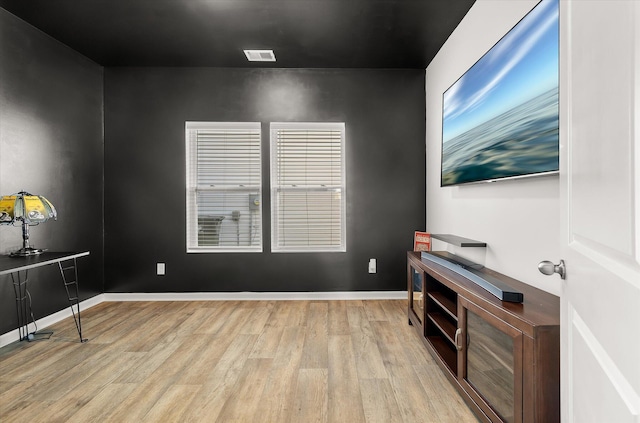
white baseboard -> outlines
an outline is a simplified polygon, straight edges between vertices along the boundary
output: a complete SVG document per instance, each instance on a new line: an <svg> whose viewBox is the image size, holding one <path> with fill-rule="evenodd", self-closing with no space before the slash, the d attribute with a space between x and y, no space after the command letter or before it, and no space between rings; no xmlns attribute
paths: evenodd
<svg viewBox="0 0 640 423"><path fill-rule="evenodd" d="M132 301L258 301L263 300L267 301L284 300L366 300L407 299L407 291L342 291L338 292L215 292L175 293L105 293L97 295L80 303L81 312L103 302ZM48 327L72 315L70 307L37 320L36 323L39 329ZM0 348L19 340L19 333L16 329L10 332L0 335ZM28 330L34 329L32 323Z"/></svg>
<svg viewBox="0 0 640 423"><path fill-rule="evenodd" d="M104 293L104 301L224 301L287 300L365 300L388 299L407 299L407 291L341 291L339 292L205 292L183 293Z"/></svg>

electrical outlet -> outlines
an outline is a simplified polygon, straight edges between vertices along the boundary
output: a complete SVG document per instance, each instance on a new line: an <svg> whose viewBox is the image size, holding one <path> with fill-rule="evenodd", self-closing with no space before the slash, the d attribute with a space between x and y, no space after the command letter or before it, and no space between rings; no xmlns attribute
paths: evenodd
<svg viewBox="0 0 640 423"><path fill-rule="evenodd" d="M157 275L165 275L165 263L159 263L161 262L157 263Z"/></svg>
<svg viewBox="0 0 640 423"><path fill-rule="evenodd" d="M368 270L370 274L375 274L377 271L377 262L375 258L373 258L369 260Z"/></svg>

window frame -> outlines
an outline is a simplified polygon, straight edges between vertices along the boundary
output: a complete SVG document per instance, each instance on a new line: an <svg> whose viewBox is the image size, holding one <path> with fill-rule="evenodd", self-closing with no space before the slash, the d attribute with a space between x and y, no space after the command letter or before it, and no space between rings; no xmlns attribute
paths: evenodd
<svg viewBox="0 0 640 423"><path fill-rule="evenodd" d="M201 121L185 121L185 128L186 188L185 192L186 206L186 253L222 253L235 252L242 253L263 252L264 239L263 234L262 202L263 194L263 173L262 126L260 122L223 122ZM191 131L202 129L215 131L234 130L257 130L258 143L257 147L259 168L258 185L244 186L239 185L235 187L222 185L218 187L197 186L197 176L198 148L196 142L197 138L192 136ZM259 245L253 246L213 245L200 246L198 239L198 192L209 192L214 193L228 192L247 193L247 195L257 190L259 201L257 213L259 221L256 230L259 236ZM249 233L251 233L253 222L249 224Z"/></svg>
<svg viewBox="0 0 640 423"><path fill-rule="evenodd" d="M270 127L270 180L271 208L271 251L276 253L335 252L347 252L346 222L346 197L347 193L346 184L346 126L344 122L271 122ZM282 189L278 181L278 162L277 133L280 130L340 131L340 158L341 182L340 186L323 187L319 186L302 188L287 187L287 190L308 191L340 192L340 245L330 246L287 246L279 245L278 230L279 213L278 204L278 191Z"/></svg>

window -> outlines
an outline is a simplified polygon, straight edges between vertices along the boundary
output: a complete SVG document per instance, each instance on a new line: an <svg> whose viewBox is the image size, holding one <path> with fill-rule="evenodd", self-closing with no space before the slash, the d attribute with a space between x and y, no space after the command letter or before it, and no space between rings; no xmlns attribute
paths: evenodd
<svg viewBox="0 0 640 423"><path fill-rule="evenodd" d="M259 123L186 122L187 218L187 252L262 251L261 198L261 128Z"/></svg>
<svg viewBox="0 0 640 423"><path fill-rule="evenodd" d="M346 251L345 228L345 182L344 157L345 123L271 123L271 172L272 252L289 252Z"/></svg>

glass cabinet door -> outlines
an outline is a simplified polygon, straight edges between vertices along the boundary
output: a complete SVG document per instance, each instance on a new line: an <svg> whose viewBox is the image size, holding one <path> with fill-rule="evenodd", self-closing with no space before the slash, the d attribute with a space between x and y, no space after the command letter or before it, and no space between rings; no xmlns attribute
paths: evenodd
<svg viewBox="0 0 640 423"><path fill-rule="evenodd" d="M410 303L410 307L422 325L424 321L424 276L423 271L417 269L410 265L410 282L409 287Z"/></svg>
<svg viewBox="0 0 640 423"><path fill-rule="evenodd" d="M522 332L499 319L462 297L459 297L459 304L462 308L461 324L462 330L461 347L458 373L462 383L469 391L492 421L515 423L522 423Z"/></svg>

